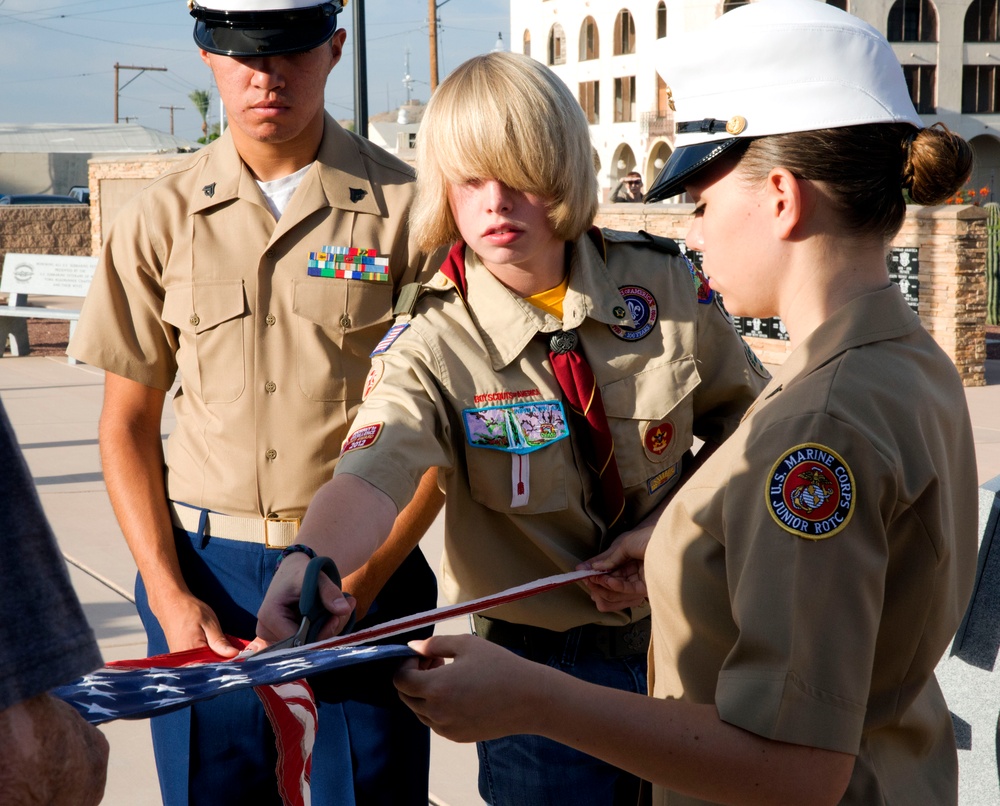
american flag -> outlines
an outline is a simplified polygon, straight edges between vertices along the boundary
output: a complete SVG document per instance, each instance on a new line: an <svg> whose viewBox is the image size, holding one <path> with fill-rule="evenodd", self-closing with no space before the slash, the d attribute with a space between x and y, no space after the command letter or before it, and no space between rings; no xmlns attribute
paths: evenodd
<svg viewBox="0 0 1000 806"><path fill-rule="evenodd" d="M161 715L235 690L253 687L263 704L275 732L278 754L277 777L285 806L310 806L309 776L317 723L315 699L305 677L375 661L401 660L417 655L409 646L393 644L364 645L364 642L407 632L421 626L480 611L566 585L600 573L593 571L577 571L549 577L484 598L436 609L380 624L368 629L295 648L277 650L264 654L243 653L227 661L207 648L114 662L50 693L73 705L88 722L96 725L118 719L138 719ZM227 635L232 644L243 649L250 642Z"/></svg>

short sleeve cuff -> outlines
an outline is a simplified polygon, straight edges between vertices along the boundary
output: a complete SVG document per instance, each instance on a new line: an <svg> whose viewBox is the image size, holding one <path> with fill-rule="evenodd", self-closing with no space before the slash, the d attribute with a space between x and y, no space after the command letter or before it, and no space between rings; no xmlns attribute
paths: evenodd
<svg viewBox="0 0 1000 806"><path fill-rule="evenodd" d="M772 740L856 755L859 749L866 710L865 705L853 703L809 685L792 673L732 671L723 670L719 676L715 699L720 718L725 722Z"/></svg>

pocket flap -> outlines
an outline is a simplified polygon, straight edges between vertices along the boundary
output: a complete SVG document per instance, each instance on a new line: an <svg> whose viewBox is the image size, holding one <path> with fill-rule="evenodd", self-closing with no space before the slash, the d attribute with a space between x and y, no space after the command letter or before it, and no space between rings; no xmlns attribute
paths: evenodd
<svg viewBox="0 0 1000 806"><path fill-rule="evenodd" d="M689 355L672 361L649 365L640 373L603 386L601 390L605 411L609 417L651 421L658 421L663 419L699 385L700 377L694 357Z"/></svg>
<svg viewBox="0 0 1000 806"><path fill-rule="evenodd" d="M165 290L162 316L164 320L181 330L197 334L211 329L226 321L245 315L247 311L242 281L226 281L228 282L190 283L169 286Z"/></svg>
<svg viewBox="0 0 1000 806"><path fill-rule="evenodd" d="M391 320L392 314L392 284L333 278L304 278L295 280L293 304L293 310L295 314L316 324L327 328L358 330Z"/></svg>

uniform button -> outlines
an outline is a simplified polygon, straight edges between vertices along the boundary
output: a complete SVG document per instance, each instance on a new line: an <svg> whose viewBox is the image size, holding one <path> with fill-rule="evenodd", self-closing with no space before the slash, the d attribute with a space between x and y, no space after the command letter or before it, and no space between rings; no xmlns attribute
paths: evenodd
<svg viewBox="0 0 1000 806"><path fill-rule="evenodd" d="M266 250L265 255L269 259L274 257L275 253L274 249L270 249Z"/></svg>
<svg viewBox="0 0 1000 806"><path fill-rule="evenodd" d="M276 321L276 317L272 314L269 313L265 318L265 321L268 326L273 326Z"/></svg>
<svg viewBox="0 0 1000 806"><path fill-rule="evenodd" d="M200 321L200 317L196 314L192 314L189 319L190 324L194 326L199 325Z"/></svg>
<svg viewBox="0 0 1000 806"><path fill-rule="evenodd" d="M344 313L340 319L340 323L342 327L346 329L351 327L351 319L349 315Z"/></svg>
<svg viewBox="0 0 1000 806"><path fill-rule="evenodd" d="M265 456L267 460L272 461L277 458L277 451L273 449L269 449L265 452Z"/></svg>
<svg viewBox="0 0 1000 806"><path fill-rule="evenodd" d="M265 385L265 391L270 394L276 392L276 384L272 381L268 381Z"/></svg>

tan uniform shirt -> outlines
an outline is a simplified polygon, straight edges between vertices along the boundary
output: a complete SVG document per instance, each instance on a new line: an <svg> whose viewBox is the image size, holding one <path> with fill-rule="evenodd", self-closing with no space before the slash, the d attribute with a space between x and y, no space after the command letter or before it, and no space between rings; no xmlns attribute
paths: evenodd
<svg viewBox="0 0 1000 806"><path fill-rule="evenodd" d="M771 739L858 755L844 804L949 804L957 800L957 760L951 719L933 672L960 622L971 591L977 555L977 479L974 448L964 393L956 371L894 287L864 296L841 308L790 355L736 432L685 485L657 525L644 562L653 615L650 679L652 695L716 704L722 720ZM692 802L660 790L657 803Z"/></svg>
<svg viewBox="0 0 1000 806"><path fill-rule="evenodd" d="M404 507L426 467L440 467L447 497L442 589L450 601L464 601L568 570L597 553L605 531L601 516L590 507L592 483L574 435L524 455L491 448L480 426L485 421L506 422L511 430L545 430L532 420L552 411L540 402L562 400L548 360L548 337L536 338L538 333L576 328L603 395L626 497L626 520L635 525L676 485L680 460L695 436L719 442L729 435L765 381L749 364L740 337L711 299L699 303L691 271L683 260L639 243L607 243L607 264L587 235L574 245L562 323L509 291L466 249L468 305L442 273L430 282L435 291L420 298L413 319L402 318L373 362L368 391L336 471L363 477ZM490 611L497 618L562 631L585 623L626 624L626 614L600 614L582 588L573 586ZM608 239L630 237L607 232Z"/></svg>
<svg viewBox="0 0 1000 806"><path fill-rule="evenodd" d="M395 290L415 277L406 221L412 193L413 172L405 164L342 128L328 115L317 158L278 222L227 134L151 184L115 218L69 352L80 360L152 387L169 390L179 370L181 383L173 404L177 422L167 446L169 498L232 515L301 517L315 490L329 479L370 365L369 353L390 322ZM309 255L328 246L372 248L389 257L391 281L382 282L307 276Z"/></svg>

